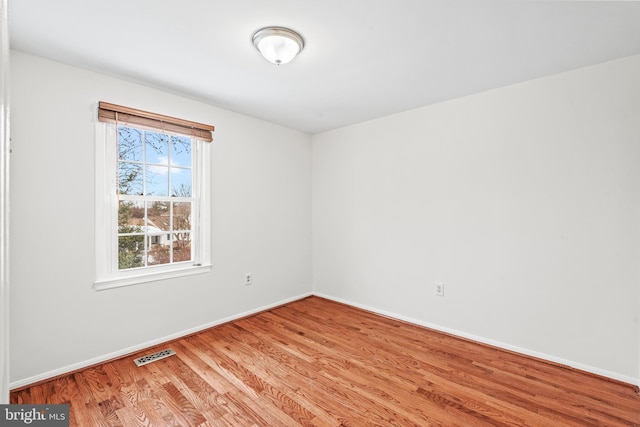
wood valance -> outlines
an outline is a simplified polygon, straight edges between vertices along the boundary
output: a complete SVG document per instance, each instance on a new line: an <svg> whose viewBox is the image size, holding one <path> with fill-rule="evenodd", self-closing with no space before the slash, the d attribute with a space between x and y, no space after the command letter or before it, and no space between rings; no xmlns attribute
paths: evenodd
<svg viewBox="0 0 640 427"><path fill-rule="evenodd" d="M118 105L104 102L99 102L98 120L103 122L114 123L123 123L161 130L174 133L191 136L200 140L208 142L212 142L212 133L214 130L214 126L190 121Z"/></svg>

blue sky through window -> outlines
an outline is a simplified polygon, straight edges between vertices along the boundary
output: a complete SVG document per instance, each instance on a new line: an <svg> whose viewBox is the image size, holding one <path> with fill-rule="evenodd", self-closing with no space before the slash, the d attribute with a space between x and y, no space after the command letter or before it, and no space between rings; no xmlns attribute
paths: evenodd
<svg viewBox="0 0 640 427"><path fill-rule="evenodd" d="M148 131L119 125L118 132L119 181L120 194L139 195L143 194L151 196L168 196L191 197L192 179L192 144L190 138L182 136L170 136L160 132Z"/></svg>

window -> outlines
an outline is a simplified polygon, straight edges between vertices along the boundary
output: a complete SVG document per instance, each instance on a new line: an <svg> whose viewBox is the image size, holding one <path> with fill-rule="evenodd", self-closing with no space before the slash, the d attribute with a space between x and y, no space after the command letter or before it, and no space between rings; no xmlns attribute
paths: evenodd
<svg viewBox="0 0 640 427"><path fill-rule="evenodd" d="M96 290L210 271L209 184L209 143L214 127L100 102L96 140Z"/></svg>

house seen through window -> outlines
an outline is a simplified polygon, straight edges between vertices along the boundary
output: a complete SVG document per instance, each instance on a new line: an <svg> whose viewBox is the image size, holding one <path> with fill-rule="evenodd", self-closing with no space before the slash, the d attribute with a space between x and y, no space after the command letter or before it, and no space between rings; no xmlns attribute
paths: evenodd
<svg viewBox="0 0 640 427"><path fill-rule="evenodd" d="M192 216L194 200L192 196L192 140L185 136L177 136L125 126L118 126L118 269L125 269L172 263L192 261Z"/></svg>

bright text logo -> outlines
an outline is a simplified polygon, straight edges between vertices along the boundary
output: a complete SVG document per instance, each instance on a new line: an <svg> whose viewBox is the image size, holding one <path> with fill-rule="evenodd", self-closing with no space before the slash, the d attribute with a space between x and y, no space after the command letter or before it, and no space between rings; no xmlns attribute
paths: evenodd
<svg viewBox="0 0 640 427"><path fill-rule="evenodd" d="M0 427L21 426L54 427L69 427L69 405L13 405L0 405Z"/></svg>

